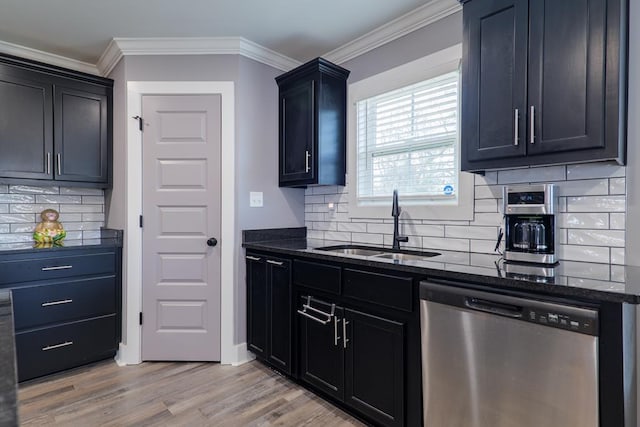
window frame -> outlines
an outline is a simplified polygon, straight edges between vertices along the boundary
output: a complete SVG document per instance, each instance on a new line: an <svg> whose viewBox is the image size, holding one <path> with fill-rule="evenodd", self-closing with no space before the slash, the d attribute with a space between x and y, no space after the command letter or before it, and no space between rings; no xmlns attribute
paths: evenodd
<svg viewBox="0 0 640 427"><path fill-rule="evenodd" d="M358 205L357 194L357 143L357 102L445 74L459 68L462 55L462 45L458 44L419 59L350 84L348 90L347 142L348 149L347 164L347 179L349 210L349 218L386 218L390 216L391 194L386 198L381 198L377 204L369 202L365 205ZM460 171L460 123L458 122L457 152L458 156L458 197L454 200L445 200L437 198L404 198L399 194L405 218L432 220L473 220L474 178L472 174ZM459 90L458 110L460 110L461 99Z"/></svg>

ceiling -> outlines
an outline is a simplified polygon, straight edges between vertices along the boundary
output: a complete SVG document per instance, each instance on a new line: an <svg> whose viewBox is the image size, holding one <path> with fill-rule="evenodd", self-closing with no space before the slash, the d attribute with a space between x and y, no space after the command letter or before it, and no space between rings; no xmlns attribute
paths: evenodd
<svg viewBox="0 0 640 427"><path fill-rule="evenodd" d="M303 62L331 51L378 28L383 25L426 4L441 0L260 0L48 0L0 0L0 40L95 65L112 38L187 37L242 37L296 60Z"/></svg>

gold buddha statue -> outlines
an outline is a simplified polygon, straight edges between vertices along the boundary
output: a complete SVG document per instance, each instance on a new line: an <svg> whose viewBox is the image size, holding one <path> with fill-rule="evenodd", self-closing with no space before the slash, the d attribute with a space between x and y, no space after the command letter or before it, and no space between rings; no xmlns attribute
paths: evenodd
<svg viewBox="0 0 640 427"><path fill-rule="evenodd" d="M33 237L37 244L61 244L63 239L66 237L66 232L61 224L58 220L59 214L55 209L45 209L41 214L42 222L38 223L33 234Z"/></svg>

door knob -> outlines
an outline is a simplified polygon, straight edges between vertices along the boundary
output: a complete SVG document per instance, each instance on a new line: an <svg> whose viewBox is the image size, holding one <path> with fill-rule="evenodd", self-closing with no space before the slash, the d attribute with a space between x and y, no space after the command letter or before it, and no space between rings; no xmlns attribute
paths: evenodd
<svg viewBox="0 0 640 427"><path fill-rule="evenodd" d="M212 247L216 246L218 242L217 239L212 237L213 238L209 238L206 243L207 243L208 246Z"/></svg>

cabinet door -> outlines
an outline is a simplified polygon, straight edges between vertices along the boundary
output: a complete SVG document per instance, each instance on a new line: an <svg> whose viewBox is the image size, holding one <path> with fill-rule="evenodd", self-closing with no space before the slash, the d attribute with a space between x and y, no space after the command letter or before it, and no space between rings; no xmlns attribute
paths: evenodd
<svg viewBox="0 0 640 427"><path fill-rule="evenodd" d="M472 170L484 167L500 167L499 163L492 160L525 156L526 152L525 134L526 124L526 96L528 5L527 0L496 0L492 1L473 1L465 3L463 13L464 31L462 81L461 137L462 145L462 170Z"/></svg>
<svg viewBox="0 0 640 427"><path fill-rule="evenodd" d="M279 181L280 185L294 182L301 185L313 183L315 176L314 164L315 160L314 149L315 125L315 80L305 80L280 91L280 166Z"/></svg>
<svg viewBox="0 0 640 427"><path fill-rule="evenodd" d="M251 254L247 254L246 259L247 304L247 335L248 349L259 357L263 358L267 358L267 305L268 301L267 296L267 274L266 263L263 256Z"/></svg>
<svg viewBox="0 0 640 427"><path fill-rule="evenodd" d="M268 335L269 339L268 346L268 361L274 366L287 373L291 373L291 317L292 313L291 300L291 261L287 260L269 257L267 260L267 265L269 281L268 294Z"/></svg>
<svg viewBox="0 0 640 427"><path fill-rule="evenodd" d="M80 90L59 86L55 87L55 163L56 179L70 181L93 182L107 182L108 176L108 100L107 95L98 91Z"/></svg>
<svg viewBox="0 0 640 427"><path fill-rule="evenodd" d="M38 74L27 72L22 72L20 77L4 72L5 67L0 66L0 149L0 177L12 178L47 179L52 179L53 129L53 86L38 78Z"/></svg>
<svg viewBox="0 0 640 427"><path fill-rule="evenodd" d="M405 399L404 395L405 385L404 374L404 331L401 323L374 316L345 308L346 330L345 369L345 402L359 411L385 426L404 426Z"/></svg>
<svg viewBox="0 0 640 427"><path fill-rule="evenodd" d="M529 130L527 137L529 154L551 153L603 148L605 144L605 86L607 6L607 0L570 0L560 1L547 0L543 1L532 1L530 6L529 79L528 92L529 106L528 110Z"/></svg>
<svg viewBox="0 0 640 427"><path fill-rule="evenodd" d="M323 324L304 316L299 316L300 344L300 378L307 383L341 401L344 396L344 357L341 325L344 311L340 308L336 308L335 314L328 323ZM329 312L330 306L317 305L322 311Z"/></svg>

